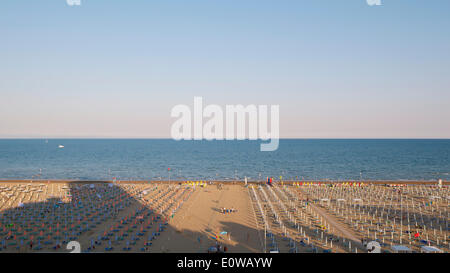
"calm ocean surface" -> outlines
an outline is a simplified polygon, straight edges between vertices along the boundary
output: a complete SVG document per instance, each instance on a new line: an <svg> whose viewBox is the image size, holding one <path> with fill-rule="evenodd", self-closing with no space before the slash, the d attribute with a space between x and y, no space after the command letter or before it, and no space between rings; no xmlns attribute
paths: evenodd
<svg viewBox="0 0 450 273"><path fill-rule="evenodd" d="M171 168L170 179L212 179L231 180L237 177L241 179L246 176L253 180L263 179L268 176L286 179L329 179L338 180L353 179L388 180L433 180L439 178L450 180L450 140L286 140L281 140L279 148L276 152L259 152L260 141L195 141L111 139L51 139L47 141L40 139L25 139L11 140L0 140L0 179L30 179L41 173L40 178L50 179L102 180L115 178L123 180L133 179L146 180L169 180L168 168ZM57 145L65 145L61 150Z"/></svg>

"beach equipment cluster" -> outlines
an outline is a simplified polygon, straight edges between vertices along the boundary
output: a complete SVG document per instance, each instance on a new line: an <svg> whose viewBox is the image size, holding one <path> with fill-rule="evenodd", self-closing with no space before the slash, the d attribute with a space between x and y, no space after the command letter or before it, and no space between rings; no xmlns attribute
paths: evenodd
<svg viewBox="0 0 450 273"><path fill-rule="evenodd" d="M331 187L348 186L359 187L367 185L367 183L361 182L335 182L331 183L317 182L305 182L301 181L303 182L293 182L292 185L297 187L302 186L326 186Z"/></svg>
<svg viewBox="0 0 450 273"><path fill-rule="evenodd" d="M201 187L206 187L208 185L207 181L199 180L201 181L186 181L182 182L182 185L192 186Z"/></svg>
<svg viewBox="0 0 450 273"><path fill-rule="evenodd" d="M0 237L0 251L13 252L51 252L68 251L62 248L70 241L81 241L82 252L96 252L151 251L152 242L165 230L168 224L182 205L191 195L194 189L175 185L145 185L103 183L83 184L79 183L63 184L59 183L27 184L16 183L0 187Z"/></svg>
<svg viewBox="0 0 450 273"><path fill-rule="evenodd" d="M449 252L449 206L450 192L447 186L441 188L434 185L413 185L389 186L369 184L365 187L354 187L350 188L334 187L305 187L299 188L303 195L308 197L313 204L331 215L349 229L361 240L361 244L366 247L368 243L373 241L378 243L383 252L423 252L431 249L423 249L424 246L432 246L443 251Z"/></svg>
<svg viewBox="0 0 450 273"><path fill-rule="evenodd" d="M427 252L449 252L449 208L450 194L448 186L424 185L408 185L404 183L381 185L357 182L322 183L320 182L296 182L288 184L277 183L270 185L248 186L248 192L253 204L254 216L259 227L262 252Z"/></svg>

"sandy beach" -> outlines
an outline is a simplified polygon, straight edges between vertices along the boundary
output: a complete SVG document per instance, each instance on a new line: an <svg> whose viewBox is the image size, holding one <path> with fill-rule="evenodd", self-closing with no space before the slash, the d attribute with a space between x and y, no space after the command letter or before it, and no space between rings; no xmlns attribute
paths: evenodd
<svg viewBox="0 0 450 273"><path fill-rule="evenodd" d="M447 181L440 187L431 182L337 182L333 183L315 182L282 182L270 186L260 183L188 181L120 181L86 182L76 181L11 181L0 181L0 252L69 252L66 244L73 240L79 243L81 252L134 252L201 253L213 252L246 253L255 252L306 253L353 252L366 253L371 251L392 252L449 252L449 190Z"/></svg>

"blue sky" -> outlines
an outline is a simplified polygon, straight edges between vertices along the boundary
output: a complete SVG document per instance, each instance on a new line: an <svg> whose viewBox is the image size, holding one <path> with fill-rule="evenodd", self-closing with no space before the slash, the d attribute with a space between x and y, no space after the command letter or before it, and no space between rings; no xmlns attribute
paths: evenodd
<svg viewBox="0 0 450 273"><path fill-rule="evenodd" d="M170 115L171 108L178 104L193 105L193 96L202 96L205 104L280 104L280 137L323 138L450 138L450 0L382 0L382 6L368 6L365 0L175 0L155 1L81 0L81 6L68 6L65 0L48 0L40 1L3 0L0 9L0 137L170 137L170 128L174 120Z"/></svg>

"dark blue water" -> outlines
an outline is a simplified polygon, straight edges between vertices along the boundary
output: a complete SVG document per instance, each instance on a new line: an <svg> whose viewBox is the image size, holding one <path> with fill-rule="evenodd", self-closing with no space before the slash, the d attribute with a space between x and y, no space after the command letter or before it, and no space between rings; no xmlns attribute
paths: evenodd
<svg viewBox="0 0 450 273"><path fill-rule="evenodd" d="M450 180L450 140L281 140L279 148L276 152L259 152L260 141L177 141L171 140L63 139L35 140L0 140L0 179L28 179L33 178L52 179L101 180L115 178L123 180L133 179L146 180L169 180L169 167L171 179L217 179L230 180L246 176L253 180L263 179L268 176L286 179L310 179L356 180L360 178L374 180L433 180L439 178ZM63 149L57 148L60 144L65 145Z"/></svg>

